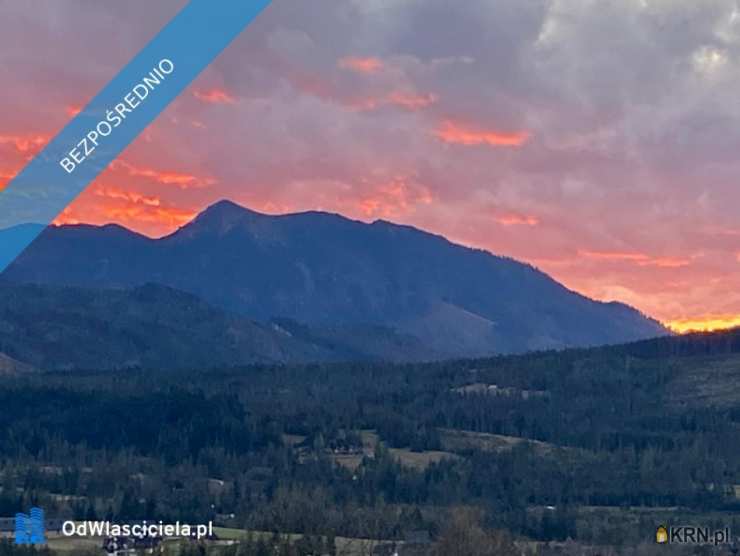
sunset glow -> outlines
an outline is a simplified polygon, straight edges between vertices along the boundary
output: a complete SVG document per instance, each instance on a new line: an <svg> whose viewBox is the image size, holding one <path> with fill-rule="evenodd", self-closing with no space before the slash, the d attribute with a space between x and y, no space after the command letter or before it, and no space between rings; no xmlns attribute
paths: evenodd
<svg viewBox="0 0 740 556"><path fill-rule="evenodd" d="M521 214L511 213L495 217L495 220L499 223L505 226L514 226L518 225L535 226L539 224L539 219L533 216L523 215Z"/></svg>
<svg viewBox="0 0 740 556"><path fill-rule="evenodd" d="M674 29L682 44L655 44L623 39L648 36L653 22L636 3L620 2L603 11L592 3L576 3L563 10L516 9L500 11L475 33L446 35L446 21L426 2L379 3L328 3L322 18L313 17L309 4L267 9L246 35L240 37L57 219L57 223L118 223L153 237L169 234L219 199L230 199L252 209L274 213L322 210L365 221L384 219L421 228L466 245L531 263L571 289L602 301L623 301L678 330L726 328L740 323L740 231L738 227L740 127L734 91L740 86L740 58L717 56L706 44L727 44L732 35L717 23L735 17L728 7L695 14L697 34ZM17 76L0 94L6 110L0 126L0 189L81 109L176 10L168 0L153 3L151 21L134 21L120 8L120 40L113 45L100 21L109 21L101 9L90 7L84 42L71 32L60 43L58 29L76 27L77 19L61 12L46 33L26 33L9 18L0 27L19 55L4 62L6 74ZM99 62L83 65L75 76L57 73L73 59L90 59L89 44L100 44ZM681 19L670 2L650 8L669 27ZM466 22L478 21L488 10L464 3L455 7ZM599 42L578 22L592 21L606 36ZM55 87L39 86L38 75L54 75Z"/></svg>
<svg viewBox="0 0 740 556"><path fill-rule="evenodd" d="M740 315L710 315L705 317L686 319L679 319L665 322L666 326L675 332L683 334L693 332L707 332L734 328L740 326Z"/></svg>
<svg viewBox="0 0 740 556"><path fill-rule="evenodd" d="M0 0L0 70L0 350L0 507L0 556L147 553L178 555L608 556L731 555L740 538L740 0L210 0Z"/></svg>
<svg viewBox="0 0 740 556"><path fill-rule="evenodd" d="M633 263L642 266L654 266L666 268L678 268L688 266L691 262L691 258L677 257L661 257L651 256L643 253L625 252L604 252L584 250L579 252L582 256L596 260L626 262Z"/></svg>
<svg viewBox="0 0 740 556"><path fill-rule="evenodd" d="M448 120L446 121L435 130L435 135L445 143L458 144L468 146L486 145L493 147L520 147L526 143L531 136L527 131L509 132L478 129Z"/></svg>

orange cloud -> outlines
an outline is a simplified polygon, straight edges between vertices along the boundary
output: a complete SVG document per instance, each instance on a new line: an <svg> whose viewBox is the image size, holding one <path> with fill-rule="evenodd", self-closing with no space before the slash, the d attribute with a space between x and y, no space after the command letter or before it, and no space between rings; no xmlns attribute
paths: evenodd
<svg viewBox="0 0 740 556"><path fill-rule="evenodd" d="M446 120L433 132L437 137L445 143L469 146L474 146L485 145L493 147L521 147L530 139L530 133L526 131L508 132L504 132L492 130L485 130L476 128L450 120Z"/></svg>
<svg viewBox="0 0 740 556"><path fill-rule="evenodd" d="M692 263L690 258L673 257L656 257L647 262L642 266L655 266L665 268L679 268L688 266Z"/></svg>
<svg viewBox="0 0 740 556"><path fill-rule="evenodd" d="M339 60L338 66L343 69L365 74L371 74L380 71L383 67L383 63L380 59L373 57L344 57Z"/></svg>
<svg viewBox="0 0 740 556"><path fill-rule="evenodd" d="M234 97L225 90L215 88L205 91L201 91L197 90L193 92L194 97L204 102L214 104L232 104L236 101Z"/></svg>
<svg viewBox="0 0 740 556"><path fill-rule="evenodd" d="M185 189L206 187L217 183L215 179L208 177L200 177L190 174L171 171L162 171L149 168L138 167L122 160L118 160L111 165L113 169L123 169L132 177L143 177L164 185L173 185L181 189Z"/></svg>
<svg viewBox="0 0 740 556"><path fill-rule="evenodd" d="M77 105L68 105L65 109L66 114L71 117L73 117L80 113L82 109L82 107Z"/></svg>
<svg viewBox="0 0 740 556"><path fill-rule="evenodd" d="M628 261L639 262L649 260L648 256L642 253L622 252L611 252L597 251L579 250L579 255L590 259L601 260Z"/></svg>
<svg viewBox="0 0 740 556"><path fill-rule="evenodd" d="M525 225L530 226L534 226L538 225L540 221L537 217L515 213L510 213L494 217L495 221L504 226Z"/></svg>
<svg viewBox="0 0 740 556"><path fill-rule="evenodd" d="M708 315L697 317L681 319L669 320L663 323L673 331L681 334L686 333L700 331L713 331L740 327L740 315L734 314L726 314L722 315Z"/></svg>
<svg viewBox="0 0 740 556"><path fill-rule="evenodd" d="M64 210L54 221L55 225L87 223L100 225L115 222L147 235L154 236L170 233L174 229L190 221L196 216L196 212L169 205L158 197L146 195L136 191L107 186L96 186Z"/></svg>
<svg viewBox="0 0 740 556"><path fill-rule="evenodd" d="M154 228L168 231L175 227L181 226L192 220L197 214L196 212L172 207L165 207L159 206L155 207L136 205L132 206L117 206L104 208L103 213L108 219L130 224L134 224L140 227L143 224L150 224L149 228Z"/></svg>
<svg viewBox="0 0 740 556"><path fill-rule="evenodd" d="M73 205L68 206L53 220L52 225L58 226L65 225L76 225L82 223L75 215L75 207L76 203L71 204Z"/></svg>
<svg viewBox="0 0 740 556"><path fill-rule="evenodd" d="M50 140L50 136L41 134L29 134L25 135L0 135L0 145L12 145L16 151L23 154L37 151L42 147Z"/></svg>
<svg viewBox="0 0 740 556"><path fill-rule="evenodd" d="M104 197L112 199L124 200L136 204L142 204L147 206L156 207L161 206L161 198L153 196L148 196L132 191L126 191L118 188L101 186L103 187L98 187L93 190L94 195L100 197Z"/></svg>
<svg viewBox="0 0 740 556"><path fill-rule="evenodd" d="M0 171L0 191L4 189L17 174L17 172L4 172Z"/></svg>
<svg viewBox="0 0 740 556"><path fill-rule="evenodd" d="M676 268L685 267L691 264L692 258L674 257L654 257L644 253L634 252L599 251L579 250L579 255L585 258L604 261L624 261L634 263L640 266L652 266L664 268Z"/></svg>
<svg viewBox="0 0 740 556"><path fill-rule="evenodd" d="M425 187L408 181L402 177L397 177L389 183L382 185L359 199L357 203L360 212L367 217L395 217L410 212L417 204L430 204L433 200L431 192Z"/></svg>

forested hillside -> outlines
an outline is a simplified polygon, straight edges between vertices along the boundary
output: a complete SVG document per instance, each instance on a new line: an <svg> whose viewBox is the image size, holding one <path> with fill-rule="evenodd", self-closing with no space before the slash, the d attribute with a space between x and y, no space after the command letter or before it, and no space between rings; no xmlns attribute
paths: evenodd
<svg viewBox="0 0 740 556"><path fill-rule="evenodd" d="M96 289L29 285L9 286L0 284L0 371L33 367L42 370L84 369L113 370L136 368L171 369L259 363L295 363L354 360L402 361L432 359L436 353L413 337L381 326L353 325L342 327L308 327L287 319L259 322L209 305L194 295L153 284L129 289Z"/></svg>
<svg viewBox="0 0 740 556"><path fill-rule="evenodd" d="M302 366L258 366L175 372L24 374L2 378L0 426L0 515L9 515L35 501L44 505L49 515L112 517L116 519L215 520L220 524L243 530L304 534L325 540L344 537L400 541L421 530L444 546L450 514L477 507L482 531L505 530L516 546L540 547L571 538L583 546L629 547L652 540L656 525L667 522L724 524L740 531L740 332L590 349L430 364L325 364Z"/></svg>

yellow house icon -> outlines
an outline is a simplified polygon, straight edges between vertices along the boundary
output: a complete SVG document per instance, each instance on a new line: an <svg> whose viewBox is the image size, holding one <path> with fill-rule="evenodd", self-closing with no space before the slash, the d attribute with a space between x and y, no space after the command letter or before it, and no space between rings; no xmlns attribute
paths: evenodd
<svg viewBox="0 0 740 556"><path fill-rule="evenodd" d="M668 532L666 527L661 525L657 528L656 533L656 543L660 544L664 544L668 542Z"/></svg>

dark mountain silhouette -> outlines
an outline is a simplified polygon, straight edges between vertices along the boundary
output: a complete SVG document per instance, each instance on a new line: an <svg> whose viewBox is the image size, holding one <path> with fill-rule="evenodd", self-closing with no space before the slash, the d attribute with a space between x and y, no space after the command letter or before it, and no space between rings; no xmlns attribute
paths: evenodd
<svg viewBox="0 0 740 556"><path fill-rule="evenodd" d="M20 362L0 352L0 377L11 376L33 372L38 370L27 364Z"/></svg>
<svg viewBox="0 0 740 556"><path fill-rule="evenodd" d="M451 356L514 352L538 349L619 343L666 334L662 325L621 303L599 303L569 290L530 265L454 244L444 238L414 228L381 221L366 224L333 214L314 212L277 216L260 214L224 200L203 211L196 219L166 238L151 239L114 225L96 227L83 225L48 228L2 276L2 281L90 287L131 287L153 282L197 295L211 305L264 322L277 317L336 332L340 327L370 324L393 328L420 338L436 354Z"/></svg>
<svg viewBox="0 0 740 556"><path fill-rule="evenodd" d="M2 269L14 259L22 249L30 243L45 227L40 224L24 224L0 230L0 269Z"/></svg>
<svg viewBox="0 0 740 556"><path fill-rule="evenodd" d="M213 308L195 296L162 286L149 284L131 289L108 290L32 285L0 286L0 374L27 372L34 367L46 370L84 369L107 370L137 367L154 369L205 368L256 363L285 363L383 359L401 361L423 359L427 352L417 339L402 336L380 327L355 327L351 330L337 332L330 329L309 330L292 322L258 323L237 315ZM363 346L352 340L355 336L368 339Z"/></svg>

